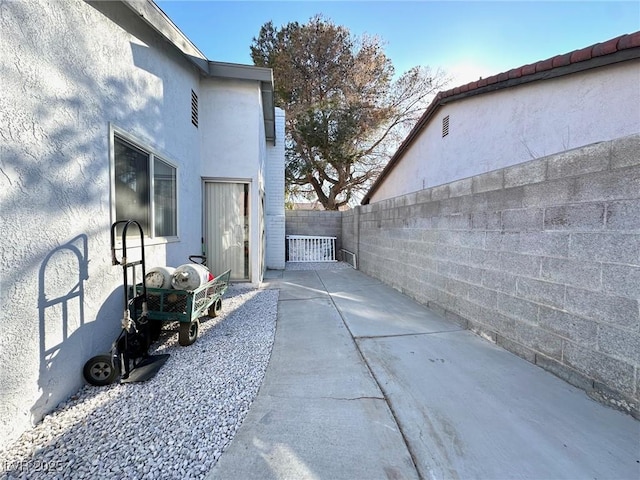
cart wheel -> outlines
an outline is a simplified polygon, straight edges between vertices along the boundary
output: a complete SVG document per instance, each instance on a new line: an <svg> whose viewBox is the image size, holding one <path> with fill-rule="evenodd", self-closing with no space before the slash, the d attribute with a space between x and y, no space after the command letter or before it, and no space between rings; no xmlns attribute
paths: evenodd
<svg viewBox="0 0 640 480"><path fill-rule="evenodd" d="M222 309L222 299L218 298L209 308L208 311L208 315L211 317L217 317L220 313Z"/></svg>
<svg viewBox="0 0 640 480"><path fill-rule="evenodd" d="M110 384L115 380L119 373L119 369L114 365L112 355L103 354L101 355L95 356L86 362L83 369L83 376L88 383L95 386L102 386Z"/></svg>
<svg viewBox="0 0 640 480"><path fill-rule="evenodd" d="M180 346L188 346L192 344L196 341L198 333L199 327L199 320L197 319L189 323L183 322L179 323L179 334L178 338Z"/></svg>

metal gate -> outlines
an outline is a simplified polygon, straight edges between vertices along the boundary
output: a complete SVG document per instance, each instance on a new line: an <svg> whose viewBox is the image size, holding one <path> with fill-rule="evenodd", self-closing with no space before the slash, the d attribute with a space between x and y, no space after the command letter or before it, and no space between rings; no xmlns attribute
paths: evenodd
<svg viewBox="0 0 640 480"><path fill-rule="evenodd" d="M335 249L336 237L309 236L299 235L287 235L288 257L288 261L293 262L336 262L336 253Z"/></svg>

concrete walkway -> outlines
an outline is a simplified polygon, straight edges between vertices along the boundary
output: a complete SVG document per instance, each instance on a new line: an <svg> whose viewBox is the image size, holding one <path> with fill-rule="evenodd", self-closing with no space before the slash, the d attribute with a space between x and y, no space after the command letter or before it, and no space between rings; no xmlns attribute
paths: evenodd
<svg viewBox="0 0 640 480"><path fill-rule="evenodd" d="M264 288L280 288L276 336L272 356L261 390L236 436L207 478L212 479L442 479L640 479L640 421L590 400L586 394L541 369L451 323L376 280L350 268L333 270L268 272Z"/></svg>

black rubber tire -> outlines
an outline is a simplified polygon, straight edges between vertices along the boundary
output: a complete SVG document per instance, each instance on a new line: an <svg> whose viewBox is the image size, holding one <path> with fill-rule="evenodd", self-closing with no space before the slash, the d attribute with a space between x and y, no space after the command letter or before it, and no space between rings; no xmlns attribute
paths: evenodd
<svg viewBox="0 0 640 480"><path fill-rule="evenodd" d="M83 376L88 383L95 386L104 386L112 383L119 375L119 368L113 362L113 356L106 354L101 354L93 357L86 362L83 369Z"/></svg>
<svg viewBox="0 0 640 480"><path fill-rule="evenodd" d="M192 344L196 341L198 335L199 327L199 320L197 319L189 323L184 322L180 322L179 326L179 330L178 341L181 346L188 346Z"/></svg>
<svg viewBox="0 0 640 480"><path fill-rule="evenodd" d="M220 313L222 309L222 300L223 299L219 298L209 307L208 311L208 315L211 317L217 317Z"/></svg>

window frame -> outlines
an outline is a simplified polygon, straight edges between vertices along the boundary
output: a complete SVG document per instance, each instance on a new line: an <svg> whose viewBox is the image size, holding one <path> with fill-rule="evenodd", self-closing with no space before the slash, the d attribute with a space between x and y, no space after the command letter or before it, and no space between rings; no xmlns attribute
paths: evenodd
<svg viewBox="0 0 640 480"><path fill-rule="evenodd" d="M180 231L179 212L179 169L177 164L166 155L151 145L151 142L143 140L117 126L110 124L109 133L110 189L110 209L111 225L117 220L116 212L115 143L116 138L143 152L148 155L149 193L148 219L150 227L145 233L145 239L150 240L150 244L157 244L175 242L179 241ZM176 213L175 224L175 235L169 236L156 236L155 230L155 160L159 160L175 170L175 209ZM137 237L139 232L135 228L128 236Z"/></svg>

